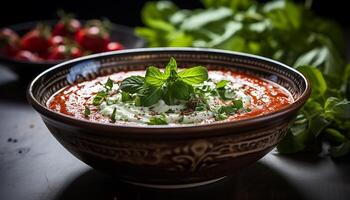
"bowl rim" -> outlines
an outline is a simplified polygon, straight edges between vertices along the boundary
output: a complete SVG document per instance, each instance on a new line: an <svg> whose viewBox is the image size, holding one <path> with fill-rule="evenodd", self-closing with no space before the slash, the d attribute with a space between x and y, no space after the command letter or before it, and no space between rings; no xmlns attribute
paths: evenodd
<svg viewBox="0 0 350 200"><path fill-rule="evenodd" d="M210 130L215 134L215 130L230 128L240 128L263 123L272 119L276 119L289 113L295 113L292 111L297 111L307 100L311 92L310 84L306 77L295 69L277 61L265 57L244 53L232 51L206 48L178 47L160 47L156 48L144 48L130 49L113 52L105 52L86 56L63 62L44 71L35 77L28 86L27 91L27 100L39 113L49 119L53 119L70 125L103 131L104 130L114 130L116 136L121 129L136 130L136 132L143 132L140 134L155 133L164 134L164 131L167 131L167 134L175 133L186 134L190 131L199 132L197 131ZM159 51L176 52L180 51L183 52L193 53L197 52L202 53L217 53L248 57L279 65L298 74L302 78L305 83L306 88L297 100L296 98L293 103L279 110L262 115L250 118L231 121L221 121L208 124L197 124L175 125L171 126L167 125L154 125L150 126L144 125L99 123L77 118L59 113L49 109L48 107L41 104L33 95L33 87L39 79L49 72L66 65L77 62L96 58L105 56L134 53L153 52L161 52Z"/></svg>
<svg viewBox="0 0 350 200"><path fill-rule="evenodd" d="M0 58L2 61L9 62L17 63L19 64L36 65L36 67L40 67L45 66L42 68L47 68L48 64L50 66L54 66L67 61L71 61L69 59L53 60L41 60L33 62L31 61L16 59L16 58L0 54ZM60 20L58 19L43 19L41 20L27 21L0 27L0 29L9 28L17 32L20 29L27 29L31 26L33 28L36 24L41 23L46 23L50 25L48 26L53 26ZM119 24L113 23L115 22L110 21L112 27L119 32L123 32L126 34L134 33L134 29L131 27L125 25ZM146 42L144 39L134 34L131 35L135 37L135 39L139 39L140 47L145 46ZM81 22L85 22L91 19L80 19L79 17L78 21Z"/></svg>

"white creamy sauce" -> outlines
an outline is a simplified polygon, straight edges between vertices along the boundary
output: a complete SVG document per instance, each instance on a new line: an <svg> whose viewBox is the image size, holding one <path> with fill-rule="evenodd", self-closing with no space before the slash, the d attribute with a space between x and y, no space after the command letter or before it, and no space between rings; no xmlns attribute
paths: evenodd
<svg viewBox="0 0 350 200"><path fill-rule="evenodd" d="M99 112L104 116L110 117L116 108L116 121L122 121L147 123L153 117L158 117L165 116L168 123L173 124L184 123L182 124L201 123L206 123L215 121L213 111L196 111L187 115L183 115L182 113L186 106L185 104L173 105L168 105L162 100L160 100L155 104L149 107L136 106L132 103L118 101L121 97L120 93L106 99L118 102L110 105L105 102L102 103L99 108ZM243 109L249 106L251 101L250 96L246 95L241 89L246 83L241 82L239 79L235 79L231 76L228 76L221 72L209 73L209 78L213 81L206 81L203 83L196 86L197 87L206 86L213 90L216 88L216 83L222 80L226 80L230 81L225 87L226 90L225 97L243 101ZM218 106L222 105L222 102L218 96L211 96L207 94L209 107L213 110L217 109ZM112 75L110 79L116 80L120 80L123 74L117 74L120 76ZM100 84L92 87L95 92L97 92L103 88ZM136 75L143 75L143 73L132 72L134 73L128 73L127 76ZM117 90L119 85L114 83L113 90Z"/></svg>

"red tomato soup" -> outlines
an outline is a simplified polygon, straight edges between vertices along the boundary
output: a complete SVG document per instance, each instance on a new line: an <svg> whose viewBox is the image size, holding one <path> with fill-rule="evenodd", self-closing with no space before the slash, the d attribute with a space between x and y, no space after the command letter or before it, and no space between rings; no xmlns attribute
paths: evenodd
<svg viewBox="0 0 350 200"><path fill-rule="evenodd" d="M123 124L156 125L205 124L220 121L232 121L260 116L282 109L294 101L292 96L286 89L275 83L258 77L239 72L212 70L208 70L207 77L203 75L196 79L186 79L186 73L179 72L172 77L154 80L142 71L119 72L108 76L100 77L63 88L51 97L47 104L49 108L57 112L77 118L95 122Z"/></svg>

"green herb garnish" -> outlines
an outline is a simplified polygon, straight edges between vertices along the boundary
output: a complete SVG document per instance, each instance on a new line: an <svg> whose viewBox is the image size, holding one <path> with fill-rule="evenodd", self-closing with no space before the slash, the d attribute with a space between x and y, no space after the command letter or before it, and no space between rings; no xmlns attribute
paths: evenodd
<svg viewBox="0 0 350 200"><path fill-rule="evenodd" d="M179 100L188 100L194 92L193 85L202 83L208 79L208 72L206 68L201 66L198 66L178 71L177 66L176 60L173 58L171 58L165 69L164 73L159 69L153 66L147 68L145 77L135 76L127 78L122 81L120 89L123 91L133 93L137 93L137 97L139 97L138 105L143 106L150 106L156 103L161 99L165 101L168 105L174 105Z"/></svg>
<svg viewBox="0 0 350 200"><path fill-rule="evenodd" d="M139 92L142 88L144 83L145 78L141 76L131 76L123 80L119 88L120 89L125 92L132 94Z"/></svg>
<svg viewBox="0 0 350 200"><path fill-rule="evenodd" d="M168 123L165 116L163 115L159 116L161 117L154 117L150 118L149 122L146 124L151 125L167 125Z"/></svg>
<svg viewBox="0 0 350 200"><path fill-rule="evenodd" d="M116 122L116 108L114 108L112 114L110 118L111 122L114 123Z"/></svg>
<svg viewBox="0 0 350 200"><path fill-rule="evenodd" d="M85 106L84 112L84 116L87 117L91 114L91 112L88 106Z"/></svg>
<svg viewBox="0 0 350 200"><path fill-rule="evenodd" d="M96 94L96 95L93 99L93 105L97 106L99 105L104 101L108 94L106 91L101 91Z"/></svg>

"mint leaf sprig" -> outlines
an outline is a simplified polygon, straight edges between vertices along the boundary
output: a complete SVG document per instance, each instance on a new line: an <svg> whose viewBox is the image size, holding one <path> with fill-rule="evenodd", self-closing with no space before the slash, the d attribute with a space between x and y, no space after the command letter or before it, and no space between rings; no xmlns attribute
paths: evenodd
<svg viewBox="0 0 350 200"><path fill-rule="evenodd" d="M178 70L176 61L172 56L163 73L159 68L152 66L147 68L145 77L137 76L132 76L127 78L123 80L120 86L120 89L125 92L132 94L136 94L136 98L139 102L139 105L148 107L156 103L160 100L164 100L166 104L170 105L174 105L180 100L189 100L191 96L194 92L194 85L202 83L208 79L208 71L205 67L199 66L193 67L179 71Z"/></svg>

